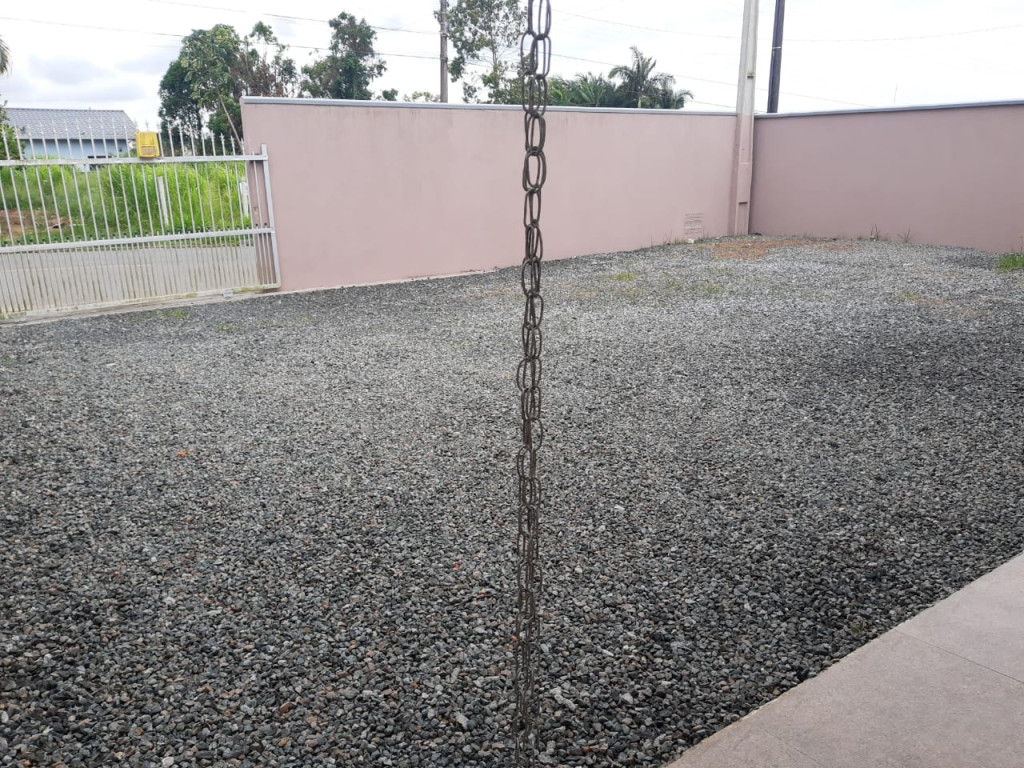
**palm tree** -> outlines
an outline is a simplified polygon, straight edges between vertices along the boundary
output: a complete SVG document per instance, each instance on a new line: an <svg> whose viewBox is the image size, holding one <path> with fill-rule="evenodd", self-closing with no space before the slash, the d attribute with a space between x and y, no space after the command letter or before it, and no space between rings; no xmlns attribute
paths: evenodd
<svg viewBox="0 0 1024 768"><path fill-rule="evenodd" d="M659 96L665 87L671 88L675 78L663 73L655 73L656 60L650 57L645 57L636 46L631 46L632 60L631 65L620 65L613 68L609 73L610 78L621 80L620 87L630 104L635 99L637 108L642 108L646 105L652 106L658 102Z"/></svg>
<svg viewBox="0 0 1024 768"><path fill-rule="evenodd" d="M614 96L614 85L602 76L588 73L584 75L579 75L573 84L574 96L578 103L583 106L598 107L613 106Z"/></svg>
<svg viewBox="0 0 1024 768"><path fill-rule="evenodd" d="M14 129L8 124L4 101L0 97L0 160L7 160L20 158L20 146ZM11 62L9 49L2 37L0 37L0 76L4 76L9 71Z"/></svg>
<svg viewBox="0 0 1024 768"><path fill-rule="evenodd" d="M684 108L686 103L694 98L693 92L687 89L679 90L674 89L671 82L665 82L662 85L656 96L653 106L660 109L666 109L675 110ZM669 77L669 81L673 79Z"/></svg>
<svg viewBox="0 0 1024 768"><path fill-rule="evenodd" d="M694 97L690 90L675 90L673 76L653 72L656 61L644 56L633 46L633 66L621 66L613 68L608 77L591 73L577 75L572 79L555 76L548 79L548 94L551 105L591 107L644 107L658 109L682 109L687 101ZM622 82L613 82L617 78Z"/></svg>

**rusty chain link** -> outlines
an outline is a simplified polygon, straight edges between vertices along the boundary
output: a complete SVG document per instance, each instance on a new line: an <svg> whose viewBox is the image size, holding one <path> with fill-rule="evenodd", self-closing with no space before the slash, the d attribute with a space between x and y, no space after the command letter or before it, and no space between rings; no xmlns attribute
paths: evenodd
<svg viewBox="0 0 1024 768"><path fill-rule="evenodd" d="M542 497L537 458L543 439L541 415L541 369L543 301L541 294L541 264L543 257L543 241L540 226L541 194L548 170L544 151L551 52L550 42L551 12L550 0L528 0L526 31L521 40L521 58L526 156L523 167L525 251L521 272L521 284L525 299L522 333L523 358L518 367L516 378L520 396L522 443L518 453L517 611L515 627L514 676L515 710L513 725L515 741L515 767L526 768L533 765L539 707L535 687L535 655L540 629L539 601L542 584L539 556L539 519Z"/></svg>

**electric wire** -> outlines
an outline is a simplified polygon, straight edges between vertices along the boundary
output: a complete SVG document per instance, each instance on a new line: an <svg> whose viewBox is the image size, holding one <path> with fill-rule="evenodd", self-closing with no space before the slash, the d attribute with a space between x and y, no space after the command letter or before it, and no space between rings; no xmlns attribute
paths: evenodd
<svg viewBox="0 0 1024 768"><path fill-rule="evenodd" d="M1024 27L1024 22L1015 24L968 30L963 30L941 33L907 36L872 38L786 38L786 43L866 43L889 42L901 42L963 36L1015 29Z"/></svg>
<svg viewBox="0 0 1024 768"><path fill-rule="evenodd" d="M144 30L136 30L121 28L100 26L50 20L29 19L0 16L0 20L21 22L44 25L50 25L132 34L146 34L181 39L188 36L188 33L179 33ZM377 56L388 56L434 60L438 57L434 54L416 54L389 52L377 52ZM306 50L321 50L321 46L316 46L293 44L289 44L285 47Z"/></svg>
<svg viewBox="0 0 1024 768"><path fill-rule="evenodd" d="M291 21L298 21L328 24L328 19L274 13L267 11L255 12L251 10L224 7L205 4L189 3L178 0L148 0L148 2L164 5L186 7L242 14L263 16ZM403 27L395 27L367 24L371 28L379 31L400 32L434 36L438 32L410 29Z"/></svg>
<svg viewBox="0 0 1024 768"><path fill-rule="evenodd" d="M629 28L666 34L671 34L708 39L738 40L740 36L732 35L721 35L691 32L651 27L623 22L618 22L585 15L566 12L561 12L569 16L607 25Z"/></svg>
<svg viewBox="0 0 1024 768"><path fill-rule="evenodd" d="M1024 27L1024 23L1013 24L952 32L921 35L880 38L788 38L786 43L879 43L930 39L988 33ZM47 19L34 19L10 16L0 16L0 20L6 21L128 34L181 39L188 35L158 30L141 30ZM656 32L717 39L739 39L735 36L709 35L648 27L563 11L563 14L603 24ZM843 105L870 108L876 105L786 91L781 91L783 95ZM154 3L239 13L249 13L243 10L177 0L148 0ZM435 61L438 57L432 53L405 53L378 51L378 56ZM695 82L734 87L735 82L687 75L675 76L677 82ZM616 63L583 57L554 53L555 58L614 67ZM292 21L327 23L327 19L268 13L263 13L264 16ZM431 35L438 33L405 28L368 25L376 30ZM323 47L297 44L289 44L285 47L299 50L320 51ZM176 48L152 43L151 47ZM722 107L726 105L700 102ZM471 64L475 68L487 68Z"/></svg>

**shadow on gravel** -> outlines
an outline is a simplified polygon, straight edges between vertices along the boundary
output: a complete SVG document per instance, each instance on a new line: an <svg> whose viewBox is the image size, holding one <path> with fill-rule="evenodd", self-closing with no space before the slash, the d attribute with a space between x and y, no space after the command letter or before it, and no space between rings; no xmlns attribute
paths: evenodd
<svg viewBox="0 0 1024 768"><path fill-rule="evenodd" d="M516 270L480 275L0 328L0 752L2 764L86 766L506 766L513 613L515 386L520 302ZM997 271L989 254L893 243L789 240L663 247L552 263L546 267L544 617L542 762L553 765L656 766L1024 549L1024 373L1024 278Z"/></svg>

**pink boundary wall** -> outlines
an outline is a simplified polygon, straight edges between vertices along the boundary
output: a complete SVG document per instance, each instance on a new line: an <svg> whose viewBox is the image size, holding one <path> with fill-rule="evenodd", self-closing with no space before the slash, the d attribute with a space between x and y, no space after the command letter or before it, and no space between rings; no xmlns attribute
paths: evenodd
<svg viewBox="0 0 1024 768"><path fill-rule="evenodd" d="M851 238L870 236L874 227L889 240L909 235L911 242L972 247L997 252L1024 250L1024 103L1015 103L806 115L761 116L756 122L751 232Z"/></svg>
<svg viewBox="0 0 1024 768"><path fill-rule="evenodd" d="M247 146L267 144L281 268L282 290L299 290L483 270L521 263L523 245L521 179L524 147L522 110L518 108L399 104L256 98L243 100L242 113ZM685 238L726 234L736 116L656 111L550 110L548 116L549 177L544 190L542 222L547 259L644 247Z"/></svg>

